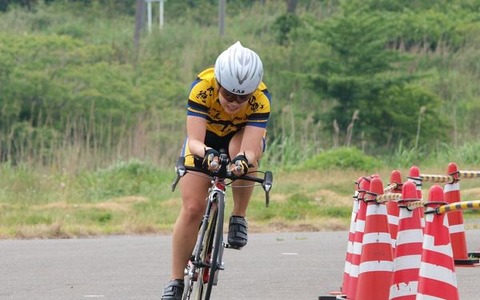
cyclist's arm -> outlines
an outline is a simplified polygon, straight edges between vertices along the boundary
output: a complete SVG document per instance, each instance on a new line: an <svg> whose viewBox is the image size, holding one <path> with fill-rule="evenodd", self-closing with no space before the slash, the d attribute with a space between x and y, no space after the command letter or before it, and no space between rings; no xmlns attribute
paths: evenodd
<svg viewBox="0 0 480 300"><path fill-rule="evenodd" d="M258 162L261 157L263 145L263 137L265 133L265 128L260 127L256 126L252 126L246 125L241 143L239 155L245 155L249 163L256 167Z"/></svg>
<svg viewBox="0 0 480 300"><path fill-rule="evenodd" d="M265 132L270 113L270 95L263 82L255 93L256 101L258 106L254 111L253 109L247 119L247 124L245 128L238 155L245 155L249 163L256 167L263 153Z"/></svg>
<svg viewBox="0 0 480 300"><path fill-rule="evenodd" d="M205 138L206 134L206 121L204 118L196 116L187 116L187 125L186 125L188 140L188 146L191 153L200 157L204 157L206 145L204 143Z"/></svg>

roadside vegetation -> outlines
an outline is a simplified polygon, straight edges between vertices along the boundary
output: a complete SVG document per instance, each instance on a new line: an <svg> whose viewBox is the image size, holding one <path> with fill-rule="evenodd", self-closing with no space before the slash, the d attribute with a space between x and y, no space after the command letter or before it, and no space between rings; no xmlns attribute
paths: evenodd
<svg viewBox="0 0 480 300"><path fill-rule="evenodd" d="M49 170L45 172L23 166L11 166L4 163L0 170L0 210L1 214L0 238L68 238L105 235L138 234L165 234L170 233L179 209L181 200L178 191L172 192L171 187L174 177L173 169L165 169L146 161L132 160L113 164L107 168L71 173L66 170ZM348 230L354 199L355 181L361 176L379 174L385 187L393 170L387 165L398 164L403 180L407 179L411 165L401 160L385 162L368 156L353 148L328 151L327 155L320 155L292 168L270 168L274 173L274 187L271 193L270 206L266 208L262 188L256 188L249 210L250 227L252 232ZM450 161L442 156L437 156L427 163L415 165L426 174L445 174ZM466 179L461 182L462 200L477 200L480 190L477 179ZM468 163L468 156L462 156L467 150L449 157L458 164L460 170L475 170L476 165ZM465 211L466 227L479 226L480 215L475 211ZM431 184L426 183L423 190L426 197Z"/></svg>
<svg viewBox="0 0 480 300"><path fill-rule="evenodd" d="M154 9L154 25L151 32L147 30L145 1L81 0L18 1L0 1L0 238L72 237L115 234L153 234L170 232L180 206L179 193L170 189L174 176L173 165L184 137L186 95L191 82L199 71L212 64L220 51L237 40L257 51L264 61L266 82L273 96L272 115L268 130L268 148L261 167L273 171L275 180L270 207L266 209L261 189L256 190L249 212L252 230L346 230L349 225L355 181L360 176L380 174L386 186L391 170L399 169L406 180L410 166L416 165L426 173L445 174L449 162L456 162L461 170L477 170L480 166L479 118L480 104L479 0L438 1L368 0L228 1L224 36L219 36L217 0L165 1L165 24L161 30L158 26L158 10ZM476 179L462 181L462 194L466 200L478 199ZM477 219L477 212L465 212L466 218Z"/></svg>

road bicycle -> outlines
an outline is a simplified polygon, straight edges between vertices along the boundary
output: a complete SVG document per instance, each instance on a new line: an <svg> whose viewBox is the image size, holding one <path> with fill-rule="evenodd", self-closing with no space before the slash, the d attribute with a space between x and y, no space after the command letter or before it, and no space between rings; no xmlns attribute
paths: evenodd
<svg viewBox="0 0 480 300"><path fill-rule="evenodd" d="M265 202L267 208L269 204L269 193L272 187L273 177L272 172L268 171L255 171L258 173L263 174L263 178L248 174L243 175L238 177L228 170L230 163L228 155L222 152L219 157L219 167L217 171L213 172L201 168L185 166L185 157L179 157L175 168L177 176L172 186L172 191L174 190L179 180L188 172L195 172L202 177L204 173L211 178L211 183L206 200L207 204L204 215L200 224L196 244L185 270L185 285L183 299L205 300L210 299L213 286L217 286L219 270L224 270L223 253L224 248L228 248L239 249L224 242L224 233L223 229L226 195L226 187L234 181L238 179L250 181L254 184L260 184L265 192Z"/></svg>

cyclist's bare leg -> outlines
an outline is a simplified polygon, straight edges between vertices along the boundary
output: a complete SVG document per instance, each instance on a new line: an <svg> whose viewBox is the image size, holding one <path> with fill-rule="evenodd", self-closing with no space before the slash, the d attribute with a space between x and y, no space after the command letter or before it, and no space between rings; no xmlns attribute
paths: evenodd
<svg viewBox="0 0 480 300"><path fill-rule="evenodd" d="M232 215L245 217L247 208L254 188L251 182L239 180L232 183L232 191L234 204L233 207ZM232 138L229 145L229 153L231 158L235 157L240 151L243 138L244 131L242 130L234 136ZM253 148L257 161L250 162L256 167L250 167L249 172L255 171L257 167L257 162L261 158L263 146L263 141L258 141Z"/></svg>
<svg viewBox="0 0 480 300"><path fill-rule="evenodd" d="M252 183L247 181L237 180L232 185L232 193L234 201L233 209L232 211L232 215L246 217L246 212L248 205L250 199L253 191Z"/></svg>
<svg viewBox="0 0 480 300"><path fill-rule="evenodd" d="M182 197L182 207L174 227L172 239L172 279L180 279L184 277L184 269L192 253L195 244L199 226L205 209L205 200L210 182L208 178L202 177L195 174L188 173L180 180L180 189Z"/></svg>

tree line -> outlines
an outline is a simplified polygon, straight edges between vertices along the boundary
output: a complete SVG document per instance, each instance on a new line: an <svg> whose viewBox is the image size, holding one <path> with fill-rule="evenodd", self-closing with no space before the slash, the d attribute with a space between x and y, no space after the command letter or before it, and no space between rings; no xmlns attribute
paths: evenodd
<svg viewBox="0 0 480 300"><path fill-rule="evenodd" d="M426 151L433 146L465 143L478 135L476 114L480 109L475 81L479 74L477 46L480 27L477 16L480 9L480 0L418 1L410 0L290 1L229 1L227 7L227 31L224 37L218 37L218 1L172 1L165 4L166 27L148 34L144 27L138 29L138 43L134 42L135 20L138 15L136 1L81 0L22 1L4 0L0 2L0 114L0 159L4 161L33 160L47 164L58 159L59 149L82 149L95 155L102 151L117 158L140 157L169 158L175 156L183 134L184 108L190 82L201 69L213 63L219 52L238 39L258 52L264 61L266 82L273 95L272 119L269 125L269 140L277 152L284 153L288 147L299 154L291 155L291 163L322 150L338 146L356 146L369 153L388 153L401 145Z"/></svg>

